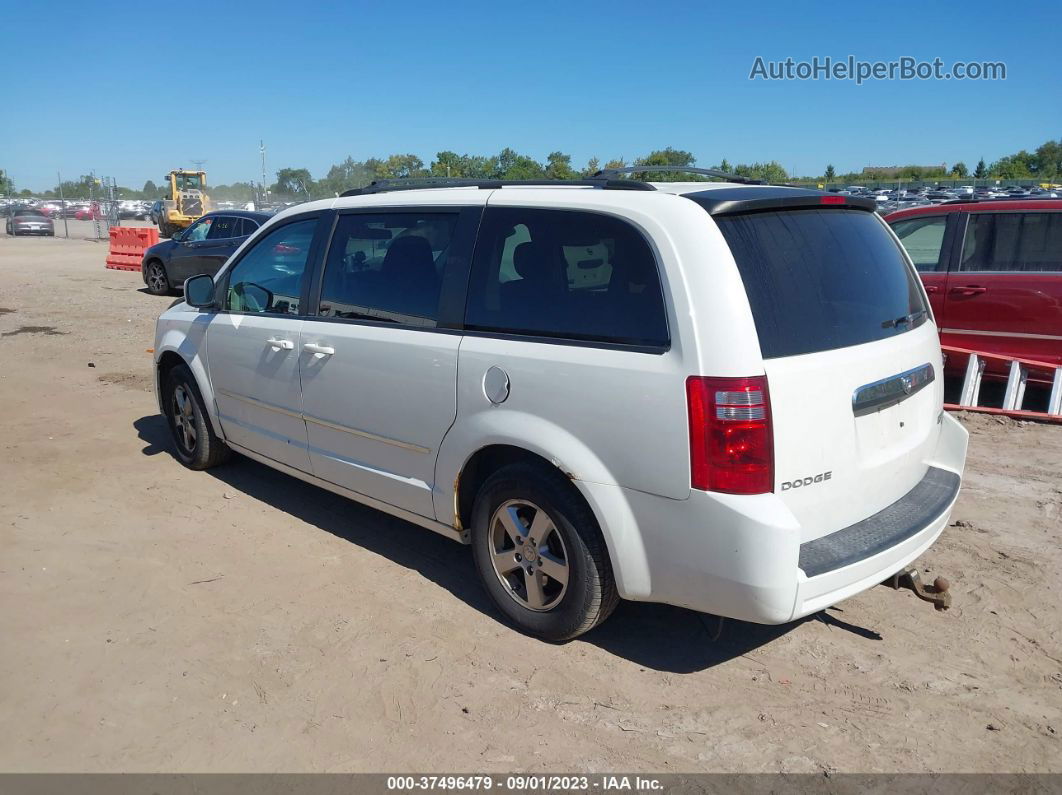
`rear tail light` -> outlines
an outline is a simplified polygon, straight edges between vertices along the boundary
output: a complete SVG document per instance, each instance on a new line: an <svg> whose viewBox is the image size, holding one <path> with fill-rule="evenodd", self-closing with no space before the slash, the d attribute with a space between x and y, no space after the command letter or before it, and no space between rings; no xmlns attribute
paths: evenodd
<svg viewBox="0 0 1062 795"><path fill-rule="evenodd" d="M691 473L691 484L694 489L739 494L754 494L767 493L773 491L773 444L769 398L766 377L722 378L691 376L686 381L689 422Z"/></svg>

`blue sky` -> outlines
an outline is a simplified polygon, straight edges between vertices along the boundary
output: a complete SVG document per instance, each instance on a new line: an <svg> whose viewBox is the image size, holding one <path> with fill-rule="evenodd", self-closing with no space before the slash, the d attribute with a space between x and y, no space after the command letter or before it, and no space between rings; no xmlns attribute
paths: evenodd
<svg viewBox="0 0 1062 795"><path fill-rule="evenodd" d="M5 3L0 28L0 63L6 76L0 101L0 164L21 188L50 189L59 169L67 179L92 170L133 188L201 158L213 184L260 178L259 139L266 140L269 177L281 166L307 167L316 178L340 160L412 151L427 162L440 149L491 155L506 146L541 159L555 148L570 153L578 166L591 157L631 159L666 145L693 151L701 165L776 160L791 172L819 175L830 162L840 173L872 165L990 160L1062 135L1062 55L1056 35L1062 27L1062 2L867 3L576 2L283 2L172 4L147 2L106 4L50 0L40 3ZM923 59L1005 61L1009 73L1006 81L766 82L747 79L754 60L849 56L864 60Z"/></svg>

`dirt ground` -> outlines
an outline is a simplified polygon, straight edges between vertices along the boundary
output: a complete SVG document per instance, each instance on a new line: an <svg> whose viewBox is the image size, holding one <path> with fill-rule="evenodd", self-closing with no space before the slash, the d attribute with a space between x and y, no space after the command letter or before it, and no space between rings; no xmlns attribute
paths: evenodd
<svg viewBox="0 0 1062 795"><path fill-rule="evenodd" d="M717 619L672 607L625 603L604 626L565 646L548 645L519 635L502 623L478 585L467 548L242 459L210 473L192 473L176 463L150 388L153 321L172 299L146 295L139 274L104 270L105 245L72 239L0 240L0 771L647 771L1062 771L1062 477L1062 428L964 416L972 435L966 481L951 525L919 565L952 581L955 607L941 614L909 593L878 587L809 620L774 628L726 621L717 640Z"/></svg>

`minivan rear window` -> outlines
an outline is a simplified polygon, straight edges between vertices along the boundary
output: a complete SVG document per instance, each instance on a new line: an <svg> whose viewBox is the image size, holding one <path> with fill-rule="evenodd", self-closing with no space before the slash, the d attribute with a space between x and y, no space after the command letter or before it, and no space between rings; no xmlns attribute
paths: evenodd
<svg viewBox="0 0 1062 795"><path fill-rule="evenodd" d="M927 321L927 311L916 279L893 238L874 214L857 210L831 209L795 209L716 217L715 219L735 258L753 314L764 358L776 358L824 351L868 343L903 333Z"/></svg>

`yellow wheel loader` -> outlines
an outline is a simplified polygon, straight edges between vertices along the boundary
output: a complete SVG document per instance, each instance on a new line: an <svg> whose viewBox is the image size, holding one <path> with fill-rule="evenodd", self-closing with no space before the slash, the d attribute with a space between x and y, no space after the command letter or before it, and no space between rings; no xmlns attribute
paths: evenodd
<svg viewBox="0 0 1062 795"><path fill-rule="evenodd" d="M171 171L164 179L167 185L168 197L163 200L158 222L161 237L171 237L180 230L186 228L209 210L209 199L206 193L206 173L202 171L194 171L179 169Z"/></svg>

